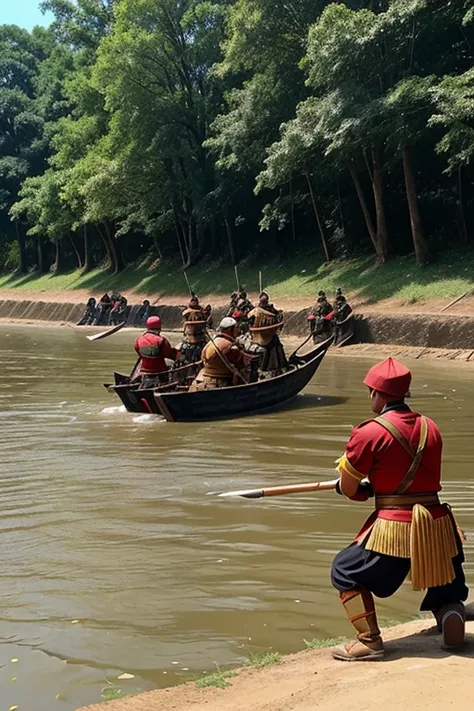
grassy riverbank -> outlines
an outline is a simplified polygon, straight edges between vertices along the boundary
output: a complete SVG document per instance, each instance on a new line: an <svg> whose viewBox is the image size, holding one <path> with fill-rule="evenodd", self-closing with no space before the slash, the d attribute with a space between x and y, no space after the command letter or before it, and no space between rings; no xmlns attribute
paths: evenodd
<svg viewBox="0 0 474 711"><path fill-rule="evenodd" d="M453 299L474 286L474 252L462 253L443 254L440 260L428 266L417 267L412 256L391 261L381 269L375 269L372 258L333 262L329 264L318 265L313 257L296 257L283 262L239 265L240 281L251 294L258 290L258 271L262 270L264 287L269 290L273 299L291 298L312 300L320 288L332 295L338 286L361 303L370 305L386 300L395 300L408 304L424 303L432 300ZM143 264L129 267L117 276L103 270L95 270L85 274L78 271L53 275L32 273L26 275L10 274L0 275L0 289L45 293L56 291L86 291L95 295L113 288L143 296L177 297L188 293L181 269L165 263L155 265ZM202 296L212 295L226 299L235 286L234 270L231 266L202 263L188 270L188 277L195 291Z"/></svg>
<svg viewBox="0 0 474 711"><path fill-rule="evenodd" d="M474 623L467 623L468 641L464 653L454 655L440 649L440 639L431 620L406 623L384 630L387 653L386 660L374 663L347 665L333 660L328 649L311 648L304 652L283 657L274 656L271 663L253 664L242 669L214 674L210 684L190 682L176 687L156 690L110 702L106 707L112 711L239 711L245 709L257 711L308 711L316 708L320 711L338 711L348 705L373 711L384 706L394 711L420 711L428 706L435 711L452 707L459 711L471 711L474 682L471 672ZM89 711L101 711L104 706L91 706Z"/></svg>

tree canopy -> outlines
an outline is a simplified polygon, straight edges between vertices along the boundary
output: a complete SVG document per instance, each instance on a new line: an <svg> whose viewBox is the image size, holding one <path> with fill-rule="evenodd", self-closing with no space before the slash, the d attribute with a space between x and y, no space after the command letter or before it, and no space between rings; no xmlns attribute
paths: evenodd
<svg viewBox="0 0 474 711"><path fill-rule="evenodd" d="M171 259L186 267L203 259L236 262L244 257L312 252L324 261L371 252L381 268L388 258L413 252L421 265L449 246L469 247L474 228L473 158L474 152L474 17L471 0L434 3L430 0L287 0L278 4L271 0L45 0L41 6L54 14L53 25L28 32L15 26L0 25L0 268L27 271L106 265L115 272L140 259Z"/></svg>

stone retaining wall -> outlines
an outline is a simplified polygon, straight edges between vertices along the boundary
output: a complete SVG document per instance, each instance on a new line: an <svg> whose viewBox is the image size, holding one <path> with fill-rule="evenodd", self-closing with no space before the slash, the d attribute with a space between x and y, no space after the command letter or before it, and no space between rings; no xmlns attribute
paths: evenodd
<svg viewBox="0 0 474 711"><path fill-rule="evenodd" d="M355 336L353 342L380 343L392 343L398 345L444 348L474 349L474 318L467 316L420 315L414 314L403 315L357 314L355 318ZM0 318L13 320L46 321L75 324L79 321L85 310L85 304L55 303L40 301L26 301L2 300L0 304ZM181 313L185 306L151 306L151 314L160 316L165 330L180 330L182 322ZM285 334L305 337L307 333L307 309L302 311L285 313ZM214 325L218 324L225 311L225 307L215 308L213 315ZM131 307L127 322L132 326L139 304Z"/></svg>

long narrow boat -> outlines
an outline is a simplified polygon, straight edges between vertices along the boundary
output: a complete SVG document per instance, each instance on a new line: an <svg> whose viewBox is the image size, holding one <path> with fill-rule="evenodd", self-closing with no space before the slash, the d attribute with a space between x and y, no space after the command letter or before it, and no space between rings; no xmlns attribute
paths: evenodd
<svg viewBox="0 0 474 711"><path fill-rule="evenodd" d="M254 383L192 392L173 383L152 389L140 389L138 385L125 382L126 377L115 373L115 385L107 387L117 393L128 411L161 414L169 421L198 421L219 419L254 413L275 408L295 397L310 381L316 372L333 340L332 337L326 341L317 345L304 355L298 356L296 351L290 358L291 369L276 377L260 380Z"/></svg>

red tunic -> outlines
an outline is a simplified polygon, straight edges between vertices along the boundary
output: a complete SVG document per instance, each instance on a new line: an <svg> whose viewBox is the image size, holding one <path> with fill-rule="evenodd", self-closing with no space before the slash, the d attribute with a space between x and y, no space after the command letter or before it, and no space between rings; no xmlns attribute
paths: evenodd
<svg viewBox="0 0 474 711"><path fill-rule="evenodd" d="M175 360L177 353L176 349L172 347L168 340L162 336L156 333L148 331L136 339L134 347L136 352L142 358L140 369L141 372L147 374L155 374L167 370L165 358Z"/></svg>
<svg viewBox="0 0 474 711"><path fill-rule="evenodd" d="M394 493L412 464L413 459L393 435L372 419L354 428L346 446L345 459L349 466L342 460L339 467L356 478L368 478L376 495L390 495ZM436 424L427 417L428 434L420 465L412 483L404 493L408 494L421 493L438 493L441 489L442 437ZM421 414L409 410L389 410L382 416L393 423L416 451L420 436ZM411 521L411 511L391 509L385 509L376 513L378 517L392 520ZM434 517L446 514L446 510L441 507L429 507Z"/></svg>

